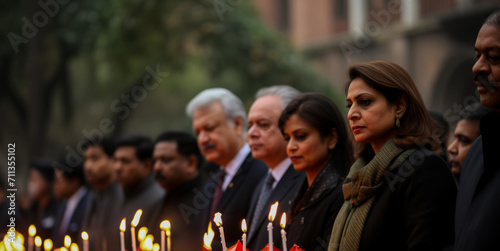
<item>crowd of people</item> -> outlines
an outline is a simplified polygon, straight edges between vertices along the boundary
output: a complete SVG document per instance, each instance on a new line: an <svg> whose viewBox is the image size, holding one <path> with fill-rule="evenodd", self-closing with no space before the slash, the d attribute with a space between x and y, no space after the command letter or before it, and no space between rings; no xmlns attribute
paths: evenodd
<svg viewBox="0 0 500 251"><path fill-rule="evenodd" d="M159 222L168 219L172 226L172 250L202 250L204 233L217 212L222 213L225 241L228 247L240 241L242 219L248 223L247 249L251 251L264 249L269 242L268 231L273 231L273 245L282 250L296 245L307 251L326 250L496 250L496 236L500 231L500 201L495 197L500 189L499 153L500 95L500 10L488 17L479 32L475 46L477 61L472 69L481 103L464 108L448 145L439 129L439 125L430 115L414 82L406 70L393 62L377 61L352 64L347 71L349 78L346 88L347 119L343 116L337 105L327 96L317 93L303 93L289 86L278 85L259 89L247 115L241 100L226 88L213 88L202 91L190 101L186 108L195 136L189 132L169 131L161 134L154 141L142 135L129 135L113 141L104 139L85 142L83 164L71 168L63 164L54 166L53 162L38 160L32 162L27 187L33 203L20 215L37 227L37 235L52 239L56 247L62 246L65 234L77 240L82 230L90 234L90 251L117 250L120 245L118 226L124 217L129 223L138 209L142 209L142 217L137 227L145 226L156 239L160 238ZM213 226L214 236L210 249L218 251L223 249L219 228ZM279 217L286 212L286 242L281 239ZM278 201L276 219L269 230L269 208ZM126 236L126 250L132 250L130 232Z"/></svg>

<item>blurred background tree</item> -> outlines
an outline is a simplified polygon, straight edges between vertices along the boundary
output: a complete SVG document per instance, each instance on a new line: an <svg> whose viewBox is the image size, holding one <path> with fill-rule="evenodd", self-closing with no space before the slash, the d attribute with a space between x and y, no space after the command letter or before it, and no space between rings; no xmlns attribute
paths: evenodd
<svg viewBox="0 0 500 251"><path fill-rule="evenodd" d="M291 85L303 91L315 91L324 93L335 99L336 95L327 80L315 71L298 52L294 51L285 38L269 30L258 18L252 5L248 1L196 0L175 1L146 0L114 0L110 1L90 0L31 0L15 2L3 2L0 11L0 29L4 37L0 45L0 109L2 116L0 140L3 144L16 143L18 158L18 175L24 173L31 158L42 156L53 158L67 153L72 149L78 152L78 142L89 134L113 137L130 133L144 134L153 138L163 131L170 129L191 131L191 123L184 111L187 102L202 89L213 87L225 87L241 97L248 109L258 88L279 84ZM99 123L109 120L113 129L108 132L101 131ZM160 71L161 83L152 85L158 78L150 77L152 71ZM146 90L143 81L147 77L152 88Z"/></svg>

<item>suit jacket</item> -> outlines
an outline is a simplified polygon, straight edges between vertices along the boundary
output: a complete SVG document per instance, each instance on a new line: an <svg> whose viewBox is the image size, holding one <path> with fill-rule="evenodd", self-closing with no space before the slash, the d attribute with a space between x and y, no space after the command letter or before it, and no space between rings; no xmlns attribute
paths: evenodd
<svg viewBox="0 0 500 251"><path fill-rule="evenodd" d="M255 159L249 153L226 189L223 193L216 207L216 212L221 212L226 243L228 248L236 243L241 237L242 233L241 226L241 222L247 215L250 205L250 201L256 185L266 173L268 168L261 160ZM205 232L209 222L213 220L213 215L209 215L214 194L217 183L218 172L215 176L209 178L202 191L206 195L209 200L201 210L200 217L200 221ZM219 228L212 222L212 227L215 233L214 239L212 243L212 250L217 251L222 250ZM199 238L204 238L201 234Z"/></svg>
<svg viewBox="0 0 500 251"><path fill-rule="evenodd" d="M493 112L483 118L480 125L482 134L473 144L469 150L463 165L459 190L457 198L455 221L455 250L459 251L464 250L497 250L499 246L497 239L500 232L500 200L497 198L500 190L500 167L498 154L500 153L500 144L499 146L500 134L498 128L500 124L500 114Z"/></svg>
<svg viewBox="0 0 500 251"><path fill-rule="evenodd" d="M72 242L77 242L75 241L81 238L81 230L84 216L85 216L87 205L89 201L90 195L89 191L86 191L84 195L80 198L67 226L67 228L65 231L65 235L61 236L59 234L59 227L61 223L66 208L67 200L64 200L59 207L57 218L55 226L53 230L53 239L54 247L62 247L64 244L64 236L67 235L71 238Z"/></svg>
<svg viewBox="0 0 500 251"><path fill-rule="evenodd" d="M305 173L303 172L296 171L291 164L270 195L269 198L264 206L265 211L260 214L259 218L255 219L252 218L262 189L266 182L264 177L256 188L251 201L251 206L247 217L248 225L249 226L253 225L252 221L257 221L256 230L249 229L247 241L247 248L250 250L260 250L268 244L268 233L267 229L268 221L268 210L277 200L279 203L278 209L275 220L273 222L273 234L275 246L281 245L280 222L282 213L287 212L287 217L292 217L289 213L292 201L305 178Z"/></svg>

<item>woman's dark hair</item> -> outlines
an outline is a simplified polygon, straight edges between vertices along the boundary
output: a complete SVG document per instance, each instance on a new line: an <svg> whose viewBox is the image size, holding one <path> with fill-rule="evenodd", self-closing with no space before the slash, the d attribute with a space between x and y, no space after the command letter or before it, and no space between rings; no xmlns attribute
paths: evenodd
<svg viewBox="0 0 500 251"><path fill-rule="evenodd" d="M346 128L346 124L340 111L331 99L322 94L314 93L305 93L300 95L290 102L287 107L283 110L279 120L278 125L282 133L284 133L284 128L286 123L291 116L295 114L318 130L319 134L323 139L327 137L335 127L337 131L338 140L335 148L331 152L330 162L332 163L332 167L338 171L342 177L346 176L353 162L353 154L352 145Z"/></svg>
<svg viewBox="0 0 500 251"><path fill-rule="evenodd" d="M346 86L346 94L352 81L357 78L361 78L372 88L377 90L383 94L391 106L401 98L407 99L407 107L405 112L400 119L400 128L394 128L394 143L400 147L405 148L425 147L434 150L439 150L439 140L435 131L435 125L426 108L419 92L413 81L407 71L400 66L394 63L385 61L374 61L370 62L353 64L348 68L349 81ZM360 156L365 156L373 154L373 150L369 144L365 144L362 148Z"/></svg>

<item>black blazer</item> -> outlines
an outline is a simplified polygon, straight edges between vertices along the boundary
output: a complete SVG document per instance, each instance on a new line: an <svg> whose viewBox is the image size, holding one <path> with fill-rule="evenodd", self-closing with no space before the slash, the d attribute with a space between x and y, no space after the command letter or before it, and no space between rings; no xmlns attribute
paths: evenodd
<svg viewBox="0 0 500 251"><path fill-rule="evenodd" d="M251 206L247 218L248 228L252 225L252 221L258 221L257 226L255 230L248 229L247 245L247 249L252 250L262 250L268 243L268 234L267 230L268 220L268 211L272 205L277 201L279 202L278 210L273 225L273 239L275 247L280 247L281 243L280 222L281 216L283 212L287 212L287 218L291 218L290 212L291 203L295 196L300 186L305 178L305 173L303 172L296 171L291 164L270 195L264 207L264 212L262 212L258 219L252 219L258 200L261 191L266 182L265 175L256 188L251 201Z"/></svg>
<svg viewBox="0 0 500 251"><path fill-rule="evenodd" d="M457 198L455 221L455 250L459 251L464 250L499 250L498 240L500 231L500 202L499 198L500 188L500 166L499 159L500 147L499 143L500 137L500 133L498 130L500 123L500 114L493 112L485 116L481 121L481 136L475 141L469 150L465 159L462 170L459 190Z"/></svg>
<svg viewBox="0 0 500 251"><path fill-rule="evenodd" d="M77 205L71 217L64 235L69 235L73 243L78 241L77 240L81 239L81 230L84 216L86 212L87 206L90 196L89 190L84 195L77 204ZM64 244L64 236L59 236L58 232L64 213L65 207L66 209L67 200L64 200L59 207L55 226L52 233L53 239L54 247L62 247Z"/></svg>
<svg viewBox="0 0 500 251"><path fill-rule="evenodd" d="M256 159L249 153L226 189L223 193L216 207L216 212L221 212L226 243L228 248L236 243L242 237L241 222L247 215L250 204L251 197L255 189L256 184L263 178L269 168L260 160ZM209 199L209 203L202 209L200 214L201 218L200 223L205 232L209 222L212 221L212 227L215 233L214 239L212 243L212 247L213 251L218 251L222 250L219 228L213 223L213 215L209 215L211 207L213 195L215 190L218 173L209 178L202 191Z"/></svg>

